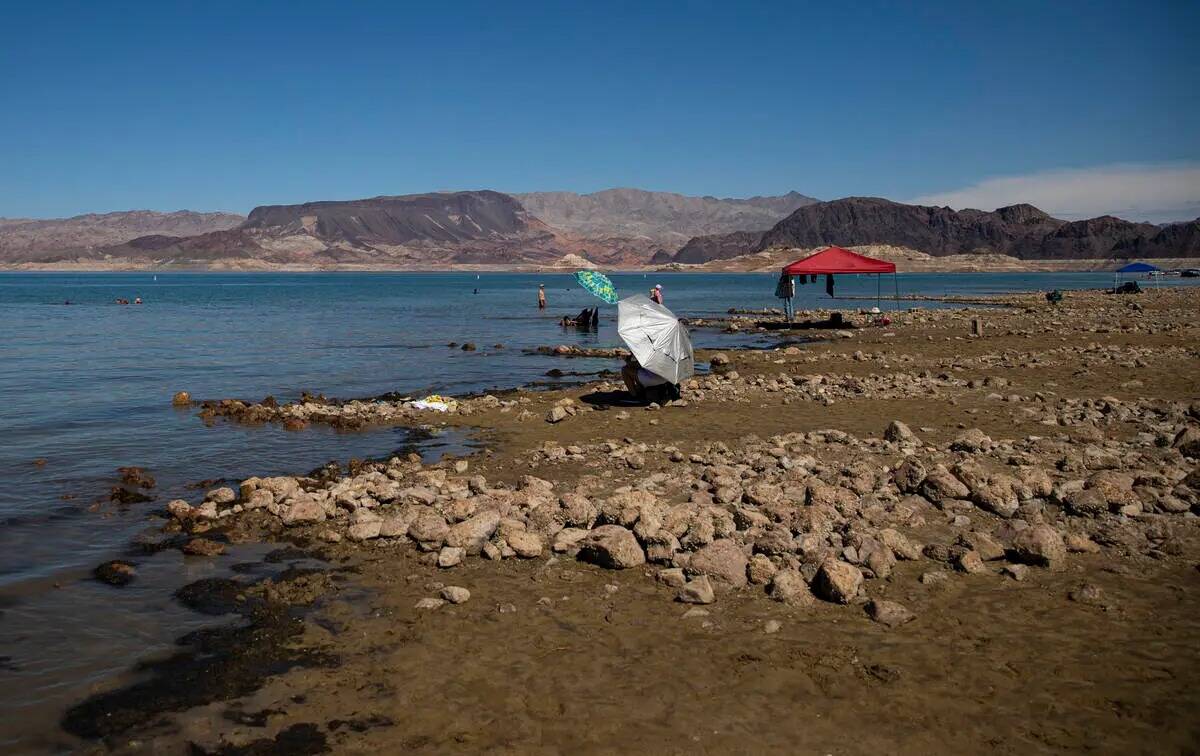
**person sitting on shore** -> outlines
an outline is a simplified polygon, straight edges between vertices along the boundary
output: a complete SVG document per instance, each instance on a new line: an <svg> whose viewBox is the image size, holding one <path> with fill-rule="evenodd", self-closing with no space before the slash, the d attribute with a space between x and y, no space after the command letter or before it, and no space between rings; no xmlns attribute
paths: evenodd
<svg viewBox="0 0 1200 756"><path fill-rule="evenodd" d="M663 403L680 397L679 386L671 383L666 379L642 367L636 358L631 355L626 357L626 362L621 371L623 380L629 393L639 401Z"/></svg>

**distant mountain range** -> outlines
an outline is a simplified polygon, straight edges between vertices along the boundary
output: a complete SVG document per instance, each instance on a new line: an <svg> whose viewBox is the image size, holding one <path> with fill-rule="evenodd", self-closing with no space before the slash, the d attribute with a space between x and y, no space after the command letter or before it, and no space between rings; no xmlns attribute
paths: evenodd
<svg viewBox="0 0 1200 756"><path fill-rule="evenodd" d="M721 199L709 196L700 197L625 188L618 188L583 195L569 192L539 192L513 195L529 212L551 226L584 238L643 238L660 247L674 250L694 236L749 230L766 230L798 208L819 201L793 191L781 196L753 197L746 199Z"/></svg>
<svg viewBox="0 0 1200 756"><path fill-rule="evenodd" d="M63 219L36 220L28 219L0 219L0 262L38 260L61 253L89 256L95 248L118 244L148 234L187 236L235 228L245 220L243 216L223 212L203 213L184 211L166 213L140 210L99 214L86 214Z"/></svg>
<svg viewBox="0 0 1200 756"><path fill-rule="evenodd" d="M585 195L562 192L512 195L491 191L446 192L254 208L246 218L221 214L219 221L182 228L175 217L195 213L147 214L136 228L113 215L111 228L98 223L85 227L76 220L32 222L48 227L72 225L75 234L9 235L12 228L24 228L30 221L0 221L0 262L66 263L92 260L147 265L368 265L402 267L433 267L458 264L500 265L549 264L573 254L609 266L644 264L656 252L669 257L679 245L693 235L747 228L762 232L796 208L814 200L794 192L780 197L721 199L627 189L616 189Z"/></svg>
<svg viewBox="0 0 1200 756"><path fill-rule="evenodd" d="M0 265L100 264L139 267L165 266L192 267L360 266L430 268L457 265L576 265L581 258L609 268L671 263L703 263L781 248L809 248L825 245L893 245L933 255L998 254L1029 260L1063 260L1150 257L1200 257L1200 220L1162 227L1105 216L1082 221L1061 221L1025 203L988 212L902 204L879 198L854 197L824 202L793 192L781 196L723 199L614 188L592 194L550 192L510 195L488 190L434 193L258 207L248 214L137 211L51 220L0 219Z"/></svg>
<svg viewBox="0 0 1200 756"><path fill-rule="evenodd" d="M1029 204L1018 204L989 211L908 205L879 198L852 197L803 206L763 233L737 233L694 237L678 250L672 262L696 264L784 247L809 248L832 244L847 246L882 244L905 247L936 256L978 253L1003 254L1027 260L1064 260L1142 257L1200 257L1200 220L1163 227L1126 221L1109 215L1075 222L1057 219Z"/></svg>

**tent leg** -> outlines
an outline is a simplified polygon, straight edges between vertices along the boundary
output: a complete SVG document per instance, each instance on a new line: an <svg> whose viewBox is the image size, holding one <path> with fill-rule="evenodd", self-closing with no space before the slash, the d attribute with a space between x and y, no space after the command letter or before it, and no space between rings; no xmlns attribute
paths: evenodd
<svg viewBox="0 0 1200 756"><path fill-rule="evenodd" d="M881 310L881 275L877 273L876 275L877 281L877 301L876 308Z"/></svg>
<svg viewBox="0 0 1200 756"><path fill-rule="evenodd" d="M899 307L898 280L895 272L893 272L894 292L894 311L898 311Z"/></svg>

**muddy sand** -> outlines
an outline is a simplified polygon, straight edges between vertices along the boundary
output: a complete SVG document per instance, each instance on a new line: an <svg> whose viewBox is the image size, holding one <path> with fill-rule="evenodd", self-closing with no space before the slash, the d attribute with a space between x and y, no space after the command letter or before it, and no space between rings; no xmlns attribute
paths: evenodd
<svg viewBox="0 0 1200 756"><path fill-rule="evenodd" d="M80 703L62 720L81 750L166 753L475 752L532 753L873 753L1098 751L1108 753L1191 753L1200 747L1200 471L1200 296L1163 289L1127 299L1080 291L1054 308L1037 296L1003 298L1004 307L900 313L890 326L826 332L815 342L774 350L698 355L712 370L686 386L683 402L663 407L633 406L610 381L559 391L468 398L444 415L414 410L398 400L290 404L212 403L205 408L208 422L336 423L408 423L470 427L486 448L471 457L424 466L409 457L378 460L294 478L255 479L171 506L164 516L164 543L206 560L240 541L291 543L275 559L295 566L274 576L190 585L179 598L198 610L238 617L231 625L182 638L178 657L149 661L134 680Z"/></svg>

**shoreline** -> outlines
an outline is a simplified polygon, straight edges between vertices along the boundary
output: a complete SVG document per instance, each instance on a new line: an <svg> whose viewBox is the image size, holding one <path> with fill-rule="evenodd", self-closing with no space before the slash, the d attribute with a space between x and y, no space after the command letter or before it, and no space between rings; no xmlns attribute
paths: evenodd
<svg viewBox="0 0 1200 756"><path fill-rule="evenodd" d="M1049 310L1036 294L1005 296L1031 309L925 310L902 313L894 325L775 350L731 350L685 392L685 404L652 410L623 404L611 380L537 392L523 389L461 398L455 414L398 412L384 420L470 430L483 449L427 466L402 458L362 464L347 477L293 484L255 480L174 510L174 531L185 539L215 542L289 540L350 575L410 640L377 659L375 652L397 626L363 616L339 597L350 587L326 584L303 595L322 622L303 621L300 649L337 652L337 667L300 667L208 701L195 711L153 712L130 731L165 747L185 736L212 748L286 739L302 731L327 746L370 748L390 742L403 715L382 698L353 692L374 679L373 669L455 658L448 672L419 664L411 683L432 696L467 695L465 683L503 690L507 683L465 653L498 637L540 632L556 637L573 664L589 665L580 637L561 635L563 622L599 639L606 666L589 672L590 684L618 685L622 675L678 693L698 679L710 685L741 667L720 649L739 648L821 689L822 674L871 701L875 686L917 697L904 707L915 715L940 695L890 646L944 633L964 600L981 616L1019 628L1026 612L1077 615L1103 630L1147 611L1120 576L1144 580L1157 564L1193 606L1196 577L1180 570L1199 552L1194 518L1161 509L1174 474L1139 491L1133 480L1102 478L1088 487L1096 471L1127 469L1121 455L1143 455L1142 465L1176 465L1175 447L1138 439L1166 417L1194 428L1195 390L1180 365L1198 364L1196 298L1186 290L1165 290L1131 300L1073 291L1059 308ZM452 727L427 704L404 732L418 750L524 744L529 749L534 721L563 738L585 712L569 705L560 726L532 708L478 700L484 719L465 715ZM823 628L881 646L866 663L825 665L811 633ZM513 647L532 671L515 675L525 690L540 690L539 669L582 696L582 678L555 676L556 662L520 641ZM765 747L790 728L758 720L774 706L730 707L758 725L740 736ZM1046 454L1078 455L1091 446L1114 459L1093 472L1086 456L1060 470ZM716 655L708 672L674 649L680 634ZM1015 522L1075 537L1022 545ZM484 722L499 710L514 719L514 740L497 739ZM677 727L651 729L651 742L700 723L705 709L691 706ZM468 586L474 598L459 606L438 597L446 580ZM261 709L263 717L212 721L222 703L240 710ZM960 747L985 743L989 727L974 726L955 736ZM944 478L902 483L903 460ZM1109 366L1125 360L1143 385L1124 387ZM853 712L832 699L817 706L832 723ZM589 724L619 740L618 716ZM967 336L971 317L987 320L984 338ZM815 732L804 745L830 748L829 733ZM704 739L711 748L744 744L715 734ZM1068 323L1085 338L1065 339L1052 321ZM1196 707L1196 699L1174 688L1175 707ZM1186 652L1172 664L1183 674L1198 663ZM936 647L920 646L927 663L945 664ZM352 709L363 728L335 727ZM1082 578L1095 589L1067 602ZM995 672L967 662L963 669L987 678ZM645 634L644 645L608 628ZM439 608L413 609L422 596ZM784 638L805 652L789 657ZM307 690L304 702L279 702ZM432 530L411 530L422 516ZM1029 667L1020 680L1041 680Z"/></svg>

